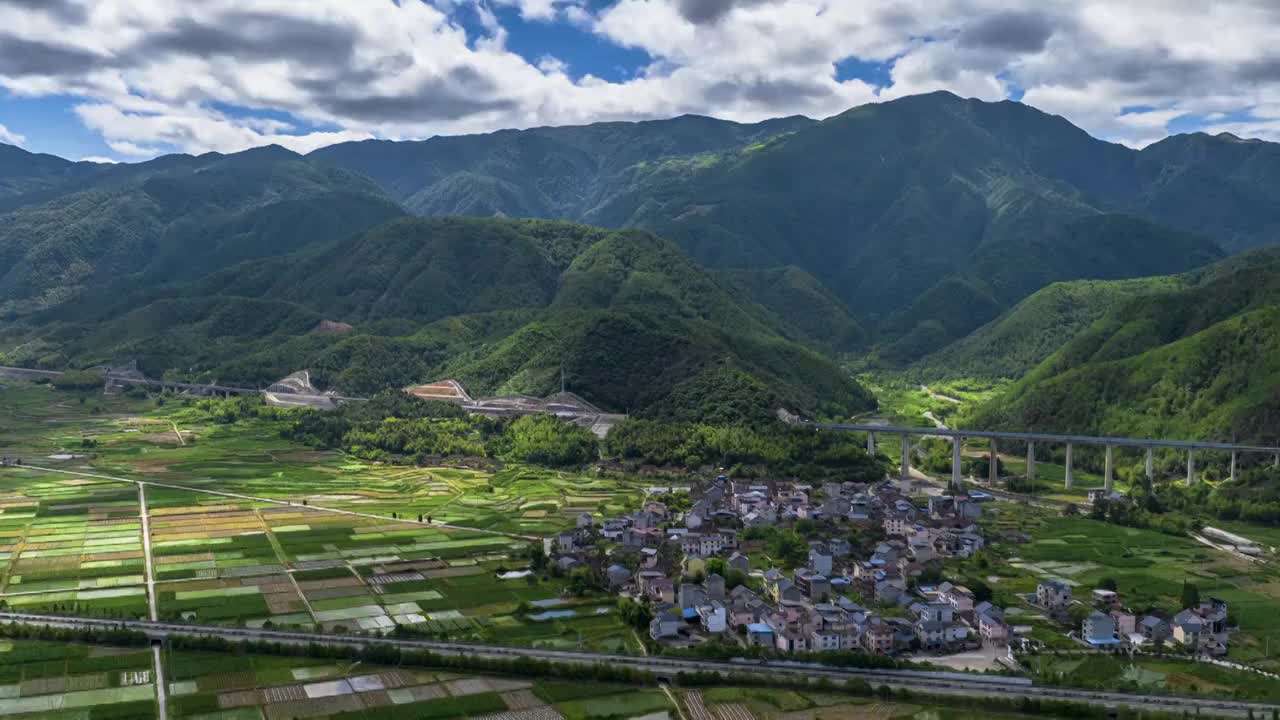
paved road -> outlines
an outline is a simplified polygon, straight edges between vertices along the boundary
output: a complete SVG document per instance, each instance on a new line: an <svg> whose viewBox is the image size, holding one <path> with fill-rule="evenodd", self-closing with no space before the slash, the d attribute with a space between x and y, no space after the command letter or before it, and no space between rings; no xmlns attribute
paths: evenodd
<svg viewBox="0 0 1280 720"><path fill-rule="evenodd" d="M165 676L163 670L163 662L161 654L161 642L153 641L152 645L156 692L156 697L158 709L158 716L159 720L167 720L167 685Z"/></svg>
<svg viewBox="0 0 1280 720"><path fill-rule="evenodd" d="M456 525L437 522L427 523L408 518L393 518L388 516L309 504L305 505L286 500L259 497L167 483L131 479L101 474L67 470L31 464L24 462L18 469L24 468L83 477L161 487L236 499L287 506L303 509L368 518L397 523L418 524L428 527L474 532L487 535L507 537L534 542L542 542L540 537Z"/></svg>
<svg viewBox="0 0 1280 720"><path fill-rule="evenodd" d="M1096 705L1180 713L1186 710L1209 716L1242 717L1252 712L1254 716L1265 717L1280 706L1221 699L1094 691L1035 685L1025 678L911 670L879 670L839 669L812 663L785 660L733 662L661 657L626 656L598 653L434 641L368 638L318 633L305 633L146 621L118 621L78 617L0 612L0 622L17 622L68 628L93 628L122 627L143 632L157 641L175 635L221 637L231 641L258 640L302 645L318 643L334 646L365 646L382 642L406 649L426 650L443 655L512 659L522 657L562 663L603 664L626 667L672 676L679 672L702 671L730 672L772 677L785 676L800 678L863 679L870 683L938 695L1012 699L1029 698L1090 703Z"/></svg>

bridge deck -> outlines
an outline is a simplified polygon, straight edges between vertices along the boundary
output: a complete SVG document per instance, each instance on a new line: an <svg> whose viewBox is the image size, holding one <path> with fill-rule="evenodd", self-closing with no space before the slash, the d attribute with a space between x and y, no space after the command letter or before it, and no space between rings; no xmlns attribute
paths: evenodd
<svg viewBox="0 0 1280 720"><path fill-rule="evenodd" d="M1156 439L1022 432L988 431L945 428L905 427L865 424L820 423L806 423L812 427L829 430L866 432L892 434L927 435L957 438L973 438L1070 444L1088 444L1139 447L1267 453L1280 453L1280 447L1259 446L1217 442Z"/></svg>

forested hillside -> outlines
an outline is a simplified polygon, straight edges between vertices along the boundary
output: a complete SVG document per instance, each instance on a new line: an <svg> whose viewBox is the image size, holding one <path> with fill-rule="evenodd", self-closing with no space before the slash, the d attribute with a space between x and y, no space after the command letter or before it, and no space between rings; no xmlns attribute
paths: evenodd
<svg viewBox="0 0 1280 720"><path fill-rule="evenodd" d="M136 359L146 374L264 385L300 368L310 368L319 382L354 395L446 377L458 378L476 393L548 394L559 389L562 376L572 390L604 408L660 417L758 422L768 420L779 407L837 415L867 410L875 402L831 360L782 336L769 311L734 296L669 242L642 231L609 231L566 223L453 218L399 220L294 253L240 263L191 282L141 289L103 305L79 302L35 319L21 351L7 362L85 365L125 358ZM313 333L323 319L353 325L349 334Z"/></svg>
<svg viewBox="0 0 1280 720"><path fill-rule="evenodd" d="M149 374L263 384L305 366L323 383L355 394L450 375L481 392L551 392L563 375L576 391L605 407L685 420L699 416L767 418L779 405L833 416L865 410L872 401L826 353L852 353L863 367L910 367L931 376L1027 376L993 422L1074 421L1032 387L1106 362L1129 362L1187 340L1161 362L1184 362L1200 333L1265 327L1270 299L1241 300L1231 283L1268 287L1259 255L1202 269L1232 251L1273 241L1280 230L1280 146L1225 136L1176 136L1139 151L1096 140L1065 120L1015 102L988 103L935 93L858 107L820 122L800 117L745 124L688 116L667 120L511 131L413 142L367 141L324 148L304 157L274 146L231 155L169 156L138 164L100 167L0 146L0 347L5 362L57 367L136 359ZM1161 394L1135 381L1097 400L1133 409L1130 396Z"/></svg>
<svg viewBox="0 0 1280 720"><path fill-rule="evenodd" d="M997 319L945 348L920 360L912 368L921 376L938 379L967 377L990 378L1019 378L1120 303L1141 295L1184 288L1190 283L1189 277L1181 275L1111 281L1083 280L1054 283L1036 292Z"/></svg>
<svg viewBox="0 0 1280 720"><path fill-rule="evenodd" d="M1183 278L1172 278L1150 290L1119 302L1015 384L1007 394L978 409L971 421L980 426L1164 437L1193 437L1276 443L1280 407L1280 251L1264 250L1237 257Z"/></svg>
<svg viewBox="0 0 1280 720"><path fill-rule="evenodd" d="M263 148L231 156L178 157L114 174L102 182L47 202L26 206L0 216L0 314L13 317L52 308L83 297L110 298L124 291L195 278L248 259L282 254L356 232L404 213L371 182L350 172L311 163L281 148Z"/></svg>
<svg viewBox="0 0 1280 720"><path fill-rule="evenodd" d="M1063 119L1015 102L987 103L936 93L856 108L818 123L797 118L746 127L689 117L656 123L618 123L437 139L415 144L355 143L319 150L313 157L367 173L416 212L428 214L525 215L570 219L608 227L645 227L674 240L699 262L710 268L778 272L794 267L807 272L847 307L860 332L826 314L861 339L847 347L875 343L880 363L896 367L932 353L983 325L1048 283L1079 279L1122 279L1186 271L1223 257L1223 247L1235 250L1276 240L1278 203L1271 178L1280 172L1275 144L1241 141L1230 136L1177 136L1139 151L1097 140Z"/></svg>

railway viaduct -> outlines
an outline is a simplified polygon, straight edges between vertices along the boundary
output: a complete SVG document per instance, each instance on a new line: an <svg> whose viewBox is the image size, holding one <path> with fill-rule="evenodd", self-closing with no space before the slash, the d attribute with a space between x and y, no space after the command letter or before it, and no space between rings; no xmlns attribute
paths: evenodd
<svg viewBox="0 0 1280 720"><path fill-rule="evenodd" d="M1276 465L1280 467L1280 447L1261 446L1216 442L1018 432L987 431L939 428L913 428L871 424L807 423L811 427L834 431L866 433L868 451L874 452L877 435L895 435L901 438L901 478L909 477L911 438L925 436L949 439L952 444L952 484L959 487L961 481L961 452L965 439L984 439L990 442L990 483L995 484L998 468L996 458L999 441L1025 443L1027 450L1027 477L1035 479L1036 445L1065 445L1065 488L1073 487L1073 450L1078 444L1104 447L1104 491L1111 492L1114 476L1114 448L1136 448L1145 450L1145 472L1148 479L1153 479L1153 451L1158 448L1186 451L1186 483L1191 486L1197 482L1195 454L1199 451L1230 453L1230 479L1236 479L1239 455L1258 454L1270 456Z"/></svg>

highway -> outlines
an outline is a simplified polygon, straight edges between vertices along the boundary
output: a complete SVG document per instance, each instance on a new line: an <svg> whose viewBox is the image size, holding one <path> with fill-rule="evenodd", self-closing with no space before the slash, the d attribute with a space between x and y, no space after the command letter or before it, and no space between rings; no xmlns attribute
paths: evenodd
<svg viewBox="0 0 1280 720"><path fill-rule="evenodd" d="M265 393L261 389L213 384L204 384L156 380L141 378L130 374L106 373L102 376L110 383L139 385L220 395L259 395ZM63 371L40 370L7 366L0 366L0 376L23 380L53 379L64 375ZM299 401L295 404L307 404L321 398L333 401L366 401L366 398L331 395L316 395L296 394ZM289 393L272 393L281 397L290 397Z"/></svg>
<svg viewBox="0 0 1280 720"><path fill-rule="evenodd" d="M627 656L601 653L420 640L408 640L163 622L106 620L68 616L0 612L0 621L74 629L125 628L146 633L151 639L163 641L174 635L220 637L230 641L266 641L302 645L315 643L333 646L360 647L376 644L389 644L407 650L426 650L440 655L506 659L527 658L566 664L604 664L650 672L669 679L681 672L718 672L770 677L784 676L803 680L825 678L835 680L862 679L876 687L881 685L939 696L996 697L1017 701L1023 697L1051 701L1064 701L1180 714L1186 711L1202 715L1225 717L1266 717L1279 706L1235 700L1151 694L1107 692L1037 685L1024 678L915 670L844 669L812 663L781 660L735 662L648 656Z"/></svg>

